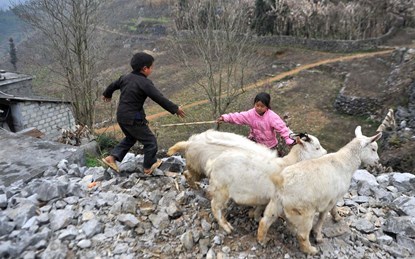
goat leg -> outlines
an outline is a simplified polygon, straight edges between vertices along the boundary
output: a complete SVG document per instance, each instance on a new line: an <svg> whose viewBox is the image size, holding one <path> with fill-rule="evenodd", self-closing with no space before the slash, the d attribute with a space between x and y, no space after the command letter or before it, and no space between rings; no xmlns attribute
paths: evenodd
<svg viewBox="0 0 415 259"><path fill-rule="evenodd" d="M312 231L313 221L315 211L306 209L292 208L284 208L284 210L287 220L291 222L295 226L297 230L297 238L300 245L300 249L305 253L312 255L316 254L318 252L317 248L313 247L310 242L309 237L311 229Z"/></svg>
<svg viewBox="0 0 415 259"><path fill-rule="evenodd" d="M278 209L277 205L275 201L271 200L268 205L267 205L265 210L264 215L260 221L257 236L258 242L262 245L266 246L266 237L268 230L272 224L274 222L275 222L278 217Z"/></svg>
<svg viewBox="0 0 415 259"><path fill-rule="evenodd" d="M313 228L313 233L315 237L317 243L321 243L323 240L321 230L322 230L322 226L326 217L327 217L328 211L329 210L325 210L325 211L319 213L319 217L317 222Z"/></svg>
<svg viewBox="0 0 415 259"><path fill-rule="evenodd" d="M211 192L212 198L211 203L211 207L213 215L216 219L221 227L229 234L232 232L233 228L231 224L227 221L222 211L223 207L224 208L228 201L229 197L227 194L220 192L222 191L217 191L215 192Z"/></svg>

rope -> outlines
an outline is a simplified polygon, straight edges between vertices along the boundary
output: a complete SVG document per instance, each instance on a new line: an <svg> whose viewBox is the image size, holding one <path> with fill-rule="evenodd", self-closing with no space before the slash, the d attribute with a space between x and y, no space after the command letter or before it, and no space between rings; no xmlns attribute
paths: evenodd
<svg viewBox="0 0 415 259"><path fill-rule="evenodd" d="M206 124L210 124L217 123L217 121L201 121L199 122L191 122L183 123L167 124L161 125L158 127L163 127L180 126L189 125Z"/></svg>

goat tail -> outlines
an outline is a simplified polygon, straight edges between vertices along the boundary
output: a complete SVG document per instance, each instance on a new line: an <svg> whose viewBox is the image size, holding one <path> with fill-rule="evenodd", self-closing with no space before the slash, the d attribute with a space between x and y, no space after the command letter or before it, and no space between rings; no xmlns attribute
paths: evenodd
<svg viewBox="0 0 415 259"><path fill-rule="evenodd" d="M171 156L176 153L183 152L185 151L189 143L188 141L182 141L178 142L171 147L169 149L167 153L168 156Z"/></svg>
<svg viewBox="0 0 415 259"><path fill-rule="evenodd" d="M270 176L271 181L276 185L278 189L282 188L282 187L284 183L284 179L281 175L280 173L275 174L275 173Z"/></svg>
<svg viewBox="0 0 415 259"><path fill-rule="evenodd" d="M389 109L389 110L386 116L382 122L381 124L376 131L377 132L382 132L389 128L394 129L396 126L396 122L394 117L394 113L393 109Z"/></svg>

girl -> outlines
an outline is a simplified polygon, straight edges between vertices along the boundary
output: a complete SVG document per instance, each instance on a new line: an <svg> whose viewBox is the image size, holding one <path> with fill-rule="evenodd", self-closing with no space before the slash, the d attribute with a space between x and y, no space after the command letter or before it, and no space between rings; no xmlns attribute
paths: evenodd
<svg viewBox="0 0 415 259"><path fill-rule="evenodd" d="M257 94L254 100L254 108L247 111L221 115L217 120L218 123L225 122L241 125L248 125L250 128L250 132L248 138L255 142L260 143L271 149L276 149L278 142L276 136L276 132L278 132L287 145L292 145L295 141L289 137L291 132L284 122L275 112L271 110L270 103L271 98L269 94L262 91L261 93Z"/></svg>

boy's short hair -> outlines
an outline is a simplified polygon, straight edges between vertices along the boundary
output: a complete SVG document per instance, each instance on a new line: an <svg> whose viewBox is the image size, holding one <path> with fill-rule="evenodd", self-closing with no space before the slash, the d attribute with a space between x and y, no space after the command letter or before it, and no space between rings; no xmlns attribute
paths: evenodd
<svg viewBox="0 0 415 259"><path fill-rule="evenodd" d="M130 64L133 70L137 72L140 72L142 68L146 67L150 67L153 64L154 60L153 56L152 56L149 54L143 52L139 52L139 53L134 54L131 60Z"/></svg>
<svg viewBox="0 0 415 259"><path fill-rule="evenodd" d="M268 93L262 92L256 95L254 100L254 104L259 101L260 101L269 109L271 109L270 103L271 99L270 95Z"/></svg>

